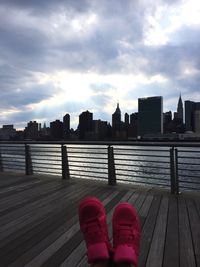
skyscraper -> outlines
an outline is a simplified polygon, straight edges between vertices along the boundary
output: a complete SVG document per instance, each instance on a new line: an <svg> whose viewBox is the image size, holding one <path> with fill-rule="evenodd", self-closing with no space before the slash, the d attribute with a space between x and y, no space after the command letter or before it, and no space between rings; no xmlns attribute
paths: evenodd
<svg viewBox="0 0 200 267"><path fill-rule="evenodd" d="M67 114L63 117L63 135L64 139L68 139L70 135L70 116L71 115Z"/></svg>
<svg viewBox="0 0 200 267"><path fill-rule="evenodd" d="M118 139L122 138L121 137L122 126L121 115L121 111L119 107L119 103L117 103L117 107L115 111L112 115L112 134L113 138Z"/></svg>
<svg viewBox="0 0 200 267"><path fill-rule="evenodd" d="M177 119L179 119L182 124L183 122L183 105L181 97L181 94L180 94L177 108Z"/></svg>
<svg viewBox="0 0 200 267"><path fill-rule="evenodd" d="M125 113L124 118L125 124L126 126L129 125L129 114L127 113Z"/></svg>
<svg viewBox="0 0 200 267"><path fill-rule="evenodd" d="M196 109L194 112L194 132L200 134L200 109Z"/></svg>
<svg viewBox="0 0 200 267"><path fill-rule="evenodd" d="M117 103L117 107L115 111L112 115L112 126L114 131L120 131L121 127L121 111L119 107L119 103Z"/></svg>
<svg viewBox="0 0 200 267"><path fill-rule="evenodd" d="M130 116L130 120L129 135L132 137L137 137L138 133L138 113L132 113Z"/></svg>
<svg viewBox="0 0 200 267"><path fill-rule="evenodd" d="M81 139L85 139L86 137L86 133L92 132L93 128L93 113L91 113L87 110L88 111L82 112L79 116L79 138Z"/></svg>
<svg viewBox="0 0 200 267"><path fill-rule="evenodd" d="M142 136L146 134L154 134L163 133L163 98L160 96L154 96L156 97L152 97L142 98L138 99L138 116L139 122L138 120L139 126L139 135Z"/></svg>
<svg viewBox="0 0 200 267"><path fill-rule="evenodd" d="M173 130L172 113L171 111L170 111L163 113L163 129L164 133L171 133Z"/></svg>
<svg viewBox="0 0 200 267"><path fill-rule="evenodd" d="M63 122L60 121L60 120L56 120L52 122L50 122L50 130L51 136L54 140L55 139L61 140L63 137Z"/></svg>
<svg viewBox="0 0 200 267"><path fill-rule="evenodd" d="M186 102L185 100L185 125L186 131L193 131L195 132L197 128L198 114L199 109L200 111L200 102L196 102L187 100ZM196 119L196 123L195 121Z"/></svg>
<svg viewBox="0 0 200 267"><path fill-rule="evenodd" d="M27 139L31 139L34 140L38 138L39 134L39 126L37 122L35 121L30 121L27 125L27 127L25 129L25 135Z"/></svg>

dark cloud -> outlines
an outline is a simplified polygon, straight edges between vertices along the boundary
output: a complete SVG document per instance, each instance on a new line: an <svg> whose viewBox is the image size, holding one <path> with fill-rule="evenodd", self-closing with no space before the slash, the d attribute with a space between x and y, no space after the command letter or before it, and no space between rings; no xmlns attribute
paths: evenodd
<svg viewBox="0 0 200 267"><path fill-rule="evenodd" d="M39 84L32 85L34 86L24 88L24 87L12 90L6 91L8 90L2 90L1 94L0 103L1 108L22 108L25 106L32 104L38 103L43 100L50 98L54 94L56 93L56 88L52 87L52 85L50 84L41 85Z"/></svg>
<svg viewBox="0 0 200 267"><path fill-rule="evenodd" d="M116 62L120 53L119 44L119 40L128 40L132 42L142 37L142 12L137 12L138 8L137 1L103 1L104 3L85 1L5 1L0 3L3 7L1 14L1 21L0 32L1 36L0 47L4 53L4 57L9 59L20 66L24 66L29 69L40 71L45 71L57 68L63 69L67 68L75 70L93 70L99 72L108 72L117 71L120 66ZM70 37L63 38L64 34L71 31L70 26L70 21L78 16L80 9L86 16L93 12L97 14L98 18L98 24L95 29L91 34L86 33L83 37L82 32L78 33L72 31ZM51 21L52 18L46 7L54 6L63 7L62 15L66 26L61 32L53 28ZM34 9L45 9L47 13L44 18L39 17L37 13L35 14L24 12L19 13L13 8L24 8L25 10ZM10 16L5 13L5 6L9 6L12 11ZM69 12L68 6L74 10ZM58 17L58 12L53 14ZM119 16L123 11L123 17ZM34 23L37 18L38 23ZM22 20L24 15L24 23Z"/></svg>
<svg viewBox="0 0 200 267"><path fill-rule="evenodd" d="M24 0L1 0L1 4L7 7L12 8L23 9L28 10L34 14L38 15L62 10L63 9L75 10L78 12L83 12L88 9L90 5L90 1L88 0L75 0L77 1L71 0L56 0L58 1L52 0L42 0L44 1L36 0L32 0L28 1Z"/></svg>

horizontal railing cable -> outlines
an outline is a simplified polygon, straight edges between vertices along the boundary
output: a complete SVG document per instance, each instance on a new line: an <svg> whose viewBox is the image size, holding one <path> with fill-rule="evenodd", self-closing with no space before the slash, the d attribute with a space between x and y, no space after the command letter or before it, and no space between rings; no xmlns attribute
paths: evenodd
<svg viewBox="0 0 200 267"><path fill-rule="evenodd" d="M115 181L126 182L144 185L157 186L163 186L177 193L182 190L190 190L191 188L199 190L200 178L197 174L200 170L197 166L200 166L200 143L181 143L145 142L87 142L37 142L26 142L0 142L0 170L6 171L8 170L25 171L26 174L41 173L59 175L64 178L82 177L82 178L107 180L109 184L115 184Z"/></svg>

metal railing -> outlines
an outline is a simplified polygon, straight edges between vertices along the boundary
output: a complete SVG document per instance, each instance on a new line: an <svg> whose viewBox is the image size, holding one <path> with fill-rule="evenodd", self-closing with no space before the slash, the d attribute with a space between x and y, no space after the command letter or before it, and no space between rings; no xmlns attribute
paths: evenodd
<svg viewBox="0 0 200 267"><path fill-rule="evenodd" d="M200 143L186 143L138 142L80 142L0 142L0 171L7 171L24 172L28 175L35 174L44 174L60 176L64 179L77 178L81 178L107 180L108 184L113 185L119 182L133 183L139 185L147 185L153 187L164 187L169 189L171 193L176 194L184 190L191 190L200 191Z"/></svg>

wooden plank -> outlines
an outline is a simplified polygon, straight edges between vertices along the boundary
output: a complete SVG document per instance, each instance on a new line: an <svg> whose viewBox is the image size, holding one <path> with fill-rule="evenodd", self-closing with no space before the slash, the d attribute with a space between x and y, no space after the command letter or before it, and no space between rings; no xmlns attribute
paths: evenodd
<svg viewBox="0 0 200 267"><path fill-rule="evenodd" d="M32 205L27 205L24 207L18 210L8 214L4 216L2 216L1 221L0 231L1 239L4 238L12 233L17 230L18 230L23 227L28 223L30 223L37 218L46 216L53 211L57 207L58 203L62 204L67 197L73 197L74 192L68 192L69 188L66 188L66 192L65 190L60 191L61 195L56 194L55 193L53 198L50 198L53 196L47 197L43 200L38 200L31 204Z"/></svg>
<svg viewBox="0 0 200 267"><path fill-rule="evenodd" d="M153 196L151 195L147 195L147 196L140 210L139 214L141 226L141 230L142 229L144 224L149 211L151 205L153 200Z"/></svg>
<svg viewBox="0 0 200 267"><path fill-rule="evenodd" d="M195 205L193 200L189 199L186 200L189 217L190 227L190 231L191 229L193 243L195 256L196 262L196 266L199 267L200 265L200 218L198 215L198 213Z"/></svg>
<svg viewBox="0 0 200 267"><path fill-rule="evenodd" d="M164 196L161 201L160 207L158 215L154 232L153 237L148 256L147 260L146 267L162 267L162 262L164 250L165 238L166 230L166 226L168 210L168 198Z"/></svg>
<svg viewBox="0 0 200 267"><path fill-rule="evenodd" d="M19 226L19 230L14 232L13 233L13 234L8 236L2 241L0 245L5 247L7 245L8 247L10 242L11 246L12 246L14 240L19 240L20 242L20 237L21 239L25 235L26 239L28 237L27 233L31 234L32 231L39 225L40 225L46 221L48 221L52 216L52 214L57 214L56 211L59 215L59 212L61 208L59 206L58 209L54 209L54 213L53 212L45 215L45 213L43 217L41 214L40 218L41 216L40 220L36 220L37 214L40 213L41 210L36 211L35 216L33 213L33 218L31 218L32 220L29 224L25 224L24 227ZM66 206L68 202L69 204L70 199L69 197L69 201L66 202ZM76 200L75 198L72 204L73 205ZM85 192L83 192L83 195L84 195ZM80 194L80 198L81 196L82 194ZM64 210L64 207L63 208Z"/></svg>
<svg viewBox="0 0 200 267"><path fill-rule="evenodd" d="M50 234L49 235L23 254L14 262L10 265L10 267L14 266L18 266L21 264L29 266L40 266L50 257L70 239L79 229L79 227L78 216L76 212L76 215L72 217L67 221L59 227L57 228ZM107 203L119 192L116 192L112 194L110 194L110 190L108 190L104 192L104 193L100 195L100 199L103 200L103 203Z"/></svg>
<svg viewBox="0 0 200 267"><path fill-rule="evenodd" d="M139 211L142 206L144 202L146 197L146 193L140 193L140 197L136 200L134 204L132 203L138 212L139 214Z"/></svg>
<svg viewBox="0 0 200 267"><path fill-rule="evenodd" d="M36 180L27 180L27 182L19 185L19 184L14 186L6 187L0 190L0 199L6 200L6 198L10 199L10 196L14 196L14 197L19 194L24 192L25 191L29 188L32 189L30 188L38 187L38 185L49 184L49 182L47 181L38 180L34 179Z"/></svg>
<svg viewBox="0 0 200 267"><path fill-rule="evenodd" d="M14 188L12 193L10 194L6 192L1 192L0 194L1 204L2 206L2 202L6 202L12 200L12 199L16 199L21 197L25 194L27 194L27 192L32 190L33 192L37 191L40 187L47 187L47 188L54 185L55 186L57 185L54 183L48 183L46 180L46 183L37 181L38 182L33 183L29 183L25 185L18 187Z"/></svg>
<svg viewBox="0 0 200 267"><path fill-rule="evenodd" d="M40 183L39 188L32 188L23 193L23 195L20 191L20 194L14 197L13 196L5 199L3 200L5 201L1 201L0 206L0 214L1 218L2 216L20 208L33 202L40 199L40 200L62 188L62 185L56 184L51 184L48 186L43 184L41 185Z"/></svg>
<svg viewBox="0 0 200 267"><path fill-rule="evenodd" d="M13 230L9 228L8 227L8 231L11 231L12 234L13 232L16 239L15 233L19 234L18 236L28 231L37 225L48 219L48 217L52 217L52 214L56 213L65 208L65 205L67 206L70 201L76 201L79 197L79 195L84 195L87 190L86 190L82 188L76 194L78 195L76 195L69 191L71 193L66 194L65 199L62 194L61 196L60 194L60 200L58 197L55 202L50 204L49 206L49 202L43 203L43 205L39 206L39 202L37 202L38 206L34 207L35 209L27 215L26 210L23 212L25 212L21 218L19 218L19 222L18 223ZM4 245L6 244L12 235L7 236L7 233L2 233L0 238L3 238L5 234L7 238L3 240ZM18 220L14 220L14 224L16 221ZM62 202L63 203L65 203L64 207ZM13 225L13 221L11 221L11 222ZM6 224L4 227L5 227L6 230Z"/></svg>
<svg viewBox="0 0 200 267"><path fill-rule="evenodd" d="M179 237L178 218L178 212L177 197L175 196L171 196L169 202L169 207L167 225L167 231L166 236L165 249L163 263L163 267L175 267L179 266Z"/></svg>
<svg viewBox="0 0 200 267"><path fill-rule="evenodd" d="M198 198L197 200L197 198L193 201L195 201L196 208L198 212L199 217L200 215L200 199Z"/></svg>
<svg viewBox="0 0 200 267"><path fill-rule="evenodd" d="M141 245L139 261L139 267L145 267L148 254L150 247L151 242L156 221L157 215L159 210L161 198L159 195L156 195L153 200L149 211L148 216L143 227L142 232L141 241L140 243Z"/></svg>
<svg viewBox="0 0 200 267"><path fill-rule="evenodd" d="M191 233L189 223L187 210L185 201L186 200L181 197L178 202L179 206L179 224L180 252L180 266L183 267L188 267L188 266L192 267L196 267L195 258L193 248Z"/></svg>
<svg viewBox="0 0 200 267"><path fill-rule="evenodd" d="M8 188L12 187L23 184L23 183L26 184L28 182L34 182L36 179L32 177L28 176L30 177L24 176L26 177L6 177L6 180L0 179L0 190L4 189L2 188L10 189Z"/></svg>
<svg viewBox="0 0 200 267"><path fill-rule="evenodd" d="M68 206L61 208L58 207L58 212L54 213L52 217L47 219L39 225L27 232L22 236L20 236L20 239L17 239L10 244L9 244L1 249L1 263L2 267L7 265L13 262L21 255L29 249L35 245L41 240L43 239L55 229L61 225L65 220L67 220L76 214L76 212L78 204L78 200L72 205L68 200ZM8 257L7 255L9 255L9 259ZM85 194L88 194L88 190L87 193Z"/></svg>
<svg viewBox="0 0 200 267"><path fill-rule="evenodd" d="M75 185L68 185L60 188L50 195L41 200L36 200L31 203L32 204L25 205L21 208L6 215L1 217L0 226L2 226L9 223L10 221L14 221L15 219L19 219L19 217L32 212L35 210L33 209L37 209L43 206L49 205L51 208L52 203L54 203L62 197L60 196L65 197L69 196L74 193L76 192L74 191L78 189L77 188ZM83 189L82 185L78 190Z"/></svg>

